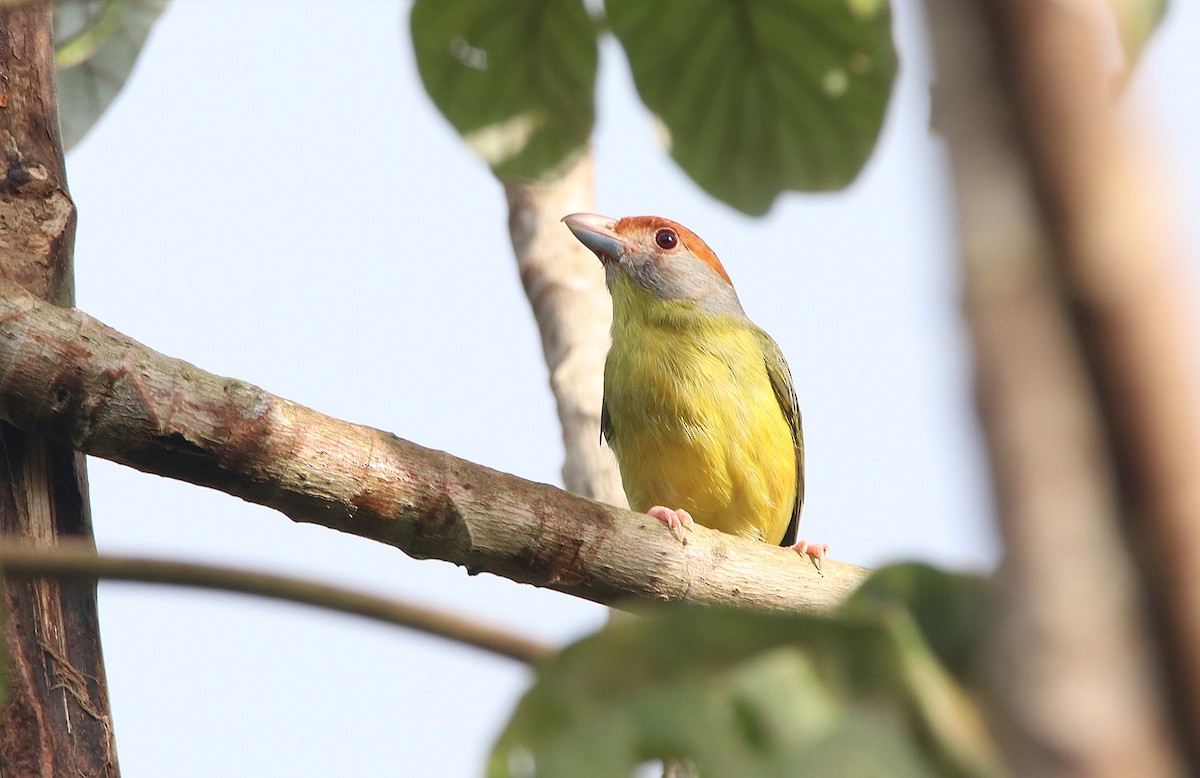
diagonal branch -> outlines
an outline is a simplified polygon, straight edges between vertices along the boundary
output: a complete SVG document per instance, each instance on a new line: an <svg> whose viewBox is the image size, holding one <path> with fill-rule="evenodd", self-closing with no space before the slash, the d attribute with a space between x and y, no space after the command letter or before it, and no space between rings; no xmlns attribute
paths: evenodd
<svg viewBox="0 0 1200 778"><path fill-rule="evenodd" d="M334 419L240 381L211 375L185 362L156 353L77 310L54 308L6 282L0 282L0 414L17 426L38 431L83 451L149 472L213 488L276 509L298 521L315 523L392 545L417 558L435 558L608 604L634 599L789 610L827 609L843 599L866 575L862 567L832 562L821 576L791 551L701 528L691 531L681 545L657 520L582 498L422 447L378 430Z"/></svg>

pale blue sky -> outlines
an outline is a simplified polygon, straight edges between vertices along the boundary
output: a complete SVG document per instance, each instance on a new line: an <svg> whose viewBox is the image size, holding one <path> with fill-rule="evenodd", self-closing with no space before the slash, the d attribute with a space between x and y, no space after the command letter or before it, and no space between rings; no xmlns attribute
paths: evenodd
<svg viewBox="0 0 1200 778"><path fill-rule="evenodd" d="M441 119L419 85L407 36L407 2L314 0L175 1L158 26L124 95L68 160L69 179L80 213L76 260L80 307L154 348L338 416L525 477L557 484L562 450L538 339L511 260L502 190ZM657 147L649 116L635 97L622 54L610 41L602 50L596 147L599 209L613 216L650 212L677 219L703 236L722 258L750 315L779 341L792 367L805 419L809 474L804 536L831 543L834 557L866 565L914 557L957 568L986 568L997 559L961 330L942 151L928 133L927 69L911 0L897 7L902 69L880 147L857 183L843 194L783 197L765 220L748 219L700 193ZM126 778L169 776L474 775L529 677L522 667L469 649L347 617L231 596L120 584L101 586L101 617L120 757ZM100 548L234 563L321 577L437 604L560 643L599 627L605 614L598 606L432 561L417 562L392 549L287 519L227 496L90 460L94 518ZM1137 99L1158 117L1194 245L1200 169L1196 4L1177 2L1137 81Z"/></svg>

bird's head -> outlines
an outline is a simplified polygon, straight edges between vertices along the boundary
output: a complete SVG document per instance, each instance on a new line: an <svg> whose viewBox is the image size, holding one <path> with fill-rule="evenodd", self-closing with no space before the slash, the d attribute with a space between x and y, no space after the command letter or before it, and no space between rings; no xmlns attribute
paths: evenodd
<svg viewBox="0 0 1200 778"><path fill-rule="evenodd" d="M595 214L577 213L566 216L562 220L578 239L600 259L606 271L606 280L617 304L622 304L619 291L627 281L652 295L653 299L672 302L693 302L705 312L745 317L728 275L713 251L691 230L673 221L658 216L632 216L618 220Z"/></svg>

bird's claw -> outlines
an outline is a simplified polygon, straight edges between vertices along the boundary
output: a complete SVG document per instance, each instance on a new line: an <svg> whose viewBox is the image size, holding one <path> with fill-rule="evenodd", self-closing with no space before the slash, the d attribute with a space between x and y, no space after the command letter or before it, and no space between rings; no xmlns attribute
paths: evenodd
<svg viewBox="0 0 1200 778"><path fill-rule="evenodd" d="M819 544L811 543L806 540L800 540L794 544L790 548L803 556L807 556L812 562L817 571L823 575L821 568L821 564L826 558L828 554L829 548L828 544Z"/></svg>
<svg viewBox="0 0 1200 778"><path fill-rule="evenodd" d="M660 520L666 525L675 539L681 542L686 543L682 533L683 528L691 528L695 523L693 518L685 509L672 509L662 506L653 506L647 513L651 516Z"/></svg>

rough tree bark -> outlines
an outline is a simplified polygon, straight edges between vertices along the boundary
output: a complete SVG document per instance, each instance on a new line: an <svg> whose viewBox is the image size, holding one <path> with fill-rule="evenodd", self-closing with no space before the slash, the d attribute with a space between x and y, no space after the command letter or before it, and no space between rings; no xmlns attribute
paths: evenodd
<svg viewBox="0 0 1200 778"><path fill-rule="evenodd" d="M1055 224L1064 203L1047 200L1042 179L1053 163L1028 155L1020 133L1040 133L1039 119L1017 109L1003 88L1005 68L1030 59L1014 38L1043 39L1045 44L1076 57L1071 47L1095 28L1077 13L1088 3L927 0L937 74L933 114L936 127L949 140L964 258L964 306L975 350L978 404L989 452L1005 556L998 575L992 641L991 680L1015 774L1074 776L1176 775L1185 773L1163 703L1164 689L1151 648L1139 584L1120 526L1128 506L1115 480L1123 453L1104 403L1081 332L1075 291L1062 274L1063 246ZM1087 83L1082 84L1045 65L1024 75L1051 91L1081 89L1096 95L1103 84L1099 62L1084 62ZM998 16L1030 14L1035 5L1047 13L1065 15L1066 28L1043 28L1044 18L1018 34L996 36L989 8ZM1113 123L1108 95L1077 116L1079 122ZM1114 239L1125 227L1107 211L1092 212L1085 207L1077 217L1095 220ZM1045 97L1042 112L1059 116L1067 104L1061 94ZM1159 352L1156 356L1179 365L1183 352ZM1098 169L1113 162L1102 154L1087 162ZM1070 199L1084 193L1062 190L1057 195Z"/></svg>
<svg viewBox="0 0 1200 778"><path fill-rule="evenodd" d="M11 697L0 718L0 774L16 776L116 776L118 771L98 629L94 582L10 581L6 587L7 622L5 631ZM59 306L73 304L72 264L75 212L66 185L57 110L50 8L42 4L0 8L0 149L5 163L0 188L0 275ZM92 538L84 458L71 448L5 424L0 425L0 532L41 545L52 545L61 537Z"/></svg>
<svg viewBox="0 0 1200 778"><path fill-rule="evenodd" d="M313 522L393 545L418 558L436 558L609 604L630 600L677 601L768 609L808 610L829 608L850 592L865 575L863 568L829 561L822 576L793 551L697 527L678 541L654 518L602 504L429 450L381 431L333 419L248 384L208 374L187 363L160 355L77 311L52 307L0 280L0 415L23 428L35 429L80 450L147 471L214 488L274 508L299 521Z"/></svg>

